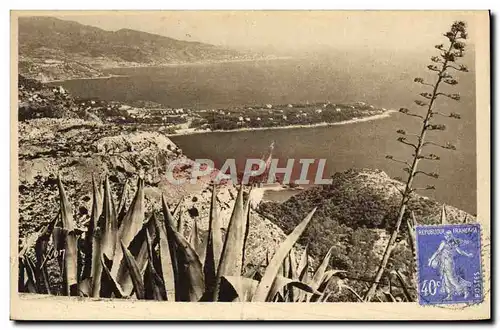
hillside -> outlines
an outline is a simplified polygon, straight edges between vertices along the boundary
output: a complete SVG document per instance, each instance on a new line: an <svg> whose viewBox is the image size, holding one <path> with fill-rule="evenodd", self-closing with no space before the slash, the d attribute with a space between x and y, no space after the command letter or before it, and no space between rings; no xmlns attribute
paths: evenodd
<svg viewBox="0 0 500 330"><path fill-rule="evenodd" d="M323 256L330 247L334 246L331 263L332 268L347 270L346 278L350 280L350 285L363 294L368 288L368 282L375 274L396 219L401 197L395 186L402 187L402 183L391 179L384 171L365 169L353 169L333 175L331 185L316 186L295 195L281 204L272 202L262 203L259 208L260 213L271 220L287 233L291 232L305 214L315 207L319 208L299 242L308 243L312 256ZM442 204L432 199L415 194L408 205L407 218L413 210L418 224L434 224L439 222L442 208ZM405 220L401 229L401 235L388 266L388 271L399 270L409 279L414 275L414 260L408 244ZM446 204L445 208L448 222L452 223L475 222L475 217ZM349 301L352 297L336 297L336 299Z"/></svg>
<svg viewBox="0 0 500 330"><path fill-rule="evenodd" d="M54 219L59 208L59 197L57 185L57 175L61 177L69 199L78 231L85 233L90 216L92 201L92 179L102 181L106 175L110 182L115 202L118 206L120 193L125 189L125 203L131 203L139 176L145 179L145 208L147 217L161 209L160 203L162 194L172 207L183 197L182 209L185 223L184 234L189 235L193 222L198 221L200 240L206 239L208 228L208 218L211 192L206 181L199 180L197 184L173 185L166 180L165 172L169 163L182 158L186 163L190 162L169 138L155 131L141 130L109 121L108 113L102 111L119 112L120 105L78 100L58 86L47 87L39 82L19 76L19 111L24 116L18 123L18 203L19 237L22 241ZM262 261L268 252L272 252L284 238L283 230L253 211L250 219L248 248L245 252L248 266ZM227 226L237 192L235 186L227 185L219 189L218 198L220 212L223 222L222 232ZM189 176L192 166L185 166L176 175ZM52 279L59 278L57 267L50 269ZM101 114L105 120L100 119L96 114Z"/></svg>
<svg viewBox="0 0 500 330"><path fill-rule="evenodd" d="M51 17L20 17L19 22L19 69L21 74L44 81L58 80L76 78L86 78L107 76L100 70L106 68L157 65L181 63L219 61L243 58L245 55L236 51L204 43L183 41L162 36L128 29L123 29L116 31L108 31L74 22L62 20Z"/></svg>

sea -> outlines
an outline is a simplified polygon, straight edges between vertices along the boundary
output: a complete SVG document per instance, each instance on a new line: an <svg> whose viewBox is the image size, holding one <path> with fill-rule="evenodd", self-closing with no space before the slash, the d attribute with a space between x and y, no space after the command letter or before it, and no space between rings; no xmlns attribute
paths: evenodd
<svg viewBox="0 0 500 330"><path fill-rule="evenodd" d="M389 53L352 56L337 53L333 55L301 56L296 58L239 62L111 69L106 72L117 76L107 79L70 80L60 83L76 96L121 101L150 100L168 107L199 109L227 109L246 106L315 102L348 103L363 102L387 109L409 108L423 114L425 110L414 103L420 93L428 91L412 80L418 76L430 81L436 78L426 70L426 59L418 56L395 56ZM173 141L192 159L208 158L221 165L227 158L235 158L240 163L248 158L262 157L271 143L274 142L273 156L280 159L299 158L326 159L325 176L352 168L380 169L392 177L404 177L403 164L390 161L384 157L390 155L399 160L410 160L412 149L398 142L397 130L402 129L409 133L417 133L421 128L421 118L409 117L396 112L388 118L336 126L232 132L216 132L171 137ZM436 110L445 113L453 112L461 114L460 120L436 116L436 123L445 124L447 130L430 132L427 139L438 144L453 143L458 150L453 151L431 146L426 152L438 154L440 161L422 161L421 170L439 173L439 178L435 179L423 176L414 182L416 186L434 185L436 190L423 190L423 194L471 213L476 214L476 162L475 81L473 72L459 74L459 86L445 86L447 92L461 94L460 102L442 98L437 101Z"/></svg>

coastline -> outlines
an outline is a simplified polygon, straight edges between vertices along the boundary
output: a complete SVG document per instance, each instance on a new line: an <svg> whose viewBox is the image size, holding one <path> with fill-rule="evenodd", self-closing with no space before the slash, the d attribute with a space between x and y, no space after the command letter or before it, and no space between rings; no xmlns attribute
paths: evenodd
<svg viewBox="0 0 500 330"><path fill-rule="evenodd" d="M69 81L88 80L94 80L107 79L121 77L127 77L130 75L123 75L109 74L111 75L92 77L88 77L74 78L64 79L50 80L42 81L43 84L56 83L66 82Z"/></svg>
<svg viewBox="0 0 500 330"><path fill-rule="evenodd" d="M126 66L118 66L104 67L103 69L107 70L114 69L122 69L145 68L154 68L169 67L192 66L203 65L220 64L229 63L252 62L270 61L277 60L287 60L292 59L295 57L285 56L279 56L281 57L275 56L277 57L268 57L245 59L232 59L222 60L204 61L184 62L180 62L157 64L148 65Z"/></svg>
<svg viewBox="0 0 500 330"><path fill-rule="evenodd" d="M280 56L282 57L276 57L248 59L234 59L211 61L180 62L174 63L155 64L149 65L141 65L109 66L110 67L105 66L98 69L102 70L124 69L145 68L154 68L173 67L192 66L196 66L228 63L259 62L263 61L284 60L293 59L293 57ZM115 74L108 74L103 76L89 77L79 77L64 79L60 79L43 81L41 82L45 84L50 83L59 83L68 81L87 80L91 80L106 79L124 77L128 77L131 75Z"/></svg>
<svg viewBox="0 0 500 330"><path fill-rule="evenodd" d="M370 121L387 118L389 118L393 112L394 113L398 112L397 110L391 109L379 114L355 119L351 119L343 121L330 123L324 122L313 124L295 125L272 127L243 128L230 130L208 130L186 131L173 134L167 134L167 137L181 136L197 134L210 133L238 132L252 131L273 130L291 129L298 128L308 128L323 127L344 125Z"/></svg>

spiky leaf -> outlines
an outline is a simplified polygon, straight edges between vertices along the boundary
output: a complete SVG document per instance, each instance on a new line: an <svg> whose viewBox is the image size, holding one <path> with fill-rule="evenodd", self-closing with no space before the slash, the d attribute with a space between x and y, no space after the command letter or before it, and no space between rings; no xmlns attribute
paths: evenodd
<svg viewBox="0 0 500 330"><path fill-rule="evenodd" d="M138 299L145 299L145 291L144 284L142 278L141 272L137 263L133 256L130 252L125 245L123 241L120 240L120 243L126 265L127 267L133 283L135 293Z"/></svg>
<svg viewBox="0 0 500 330"><path fill-rule="evenodd" d="M217 274L216 286L214 293L214 298L216 298L221 276L240 276L242 273L242 267L244 244L247 217L244 211L243 194L243 186L240 186L238 194L236 198L232 214L229 223L218 269Z"/></svg>
<svg viewBox="0 0 500 330"><path fill-rule="evenodd" d="M296 226L296 227L280 246L278 250L274 255L264 274L264 275L259 284L257 291L252 300L253 301L265 301L268 296L271 289L273 283L278 273L281 264L283 260L287 255L301 235L305 229L312 218L316 210L316 207L307 215L303 221Z"/></svg>
<svg viewBox="0 0 500 330"><path fill-rule="evenodd" d="M250 278L239 276L223 276L221 280L220 292L217 301L231 301L250 302L252 297L256 290L259 282Z"/></svg>
<svg viewBox="0 0 500 330"><path fill-rule="evenodd" d="M116 247L118 236L118 229L117 224L116 211L114 203L108 178L106 177L104 181L104 192L102 214L99 222L99 226L101 230L101 253L105 254L109 259L113 260L114 256L117 251Z"/></svg>
<svg viewBox="0 0 500 330"><path fill-rule="evenodd" d="M212 187L212 195L210 208L209 223L205 259L204 267L205 285L205 291L211 293L213 292L216 284L216 274L223 245L222 241L221 228L222 227L217 208L217 190L215 184Z"/></svg>
<svg viewBox="0 0 500 330"><path fill-rule="evenodd" d="M123 243L127 247L141 229L144 221L144 182L142 179L138 179L138 187L133 200L126 214L118 231L119 244ZM118 272L120 263L123 257L122 249L117 245L115 252L111 272L115 277Z"/></svg>
<svg viewBox="0 0 500 330"><path fill-rule="evenodd" d="M101 248L97 246L101 243L96 240L94 233L98 226L98 221L100 216L101 210L101 197L99 194L99 188L93 176L92 178L93 194L92 207L88 229L85 235L85 258L82 279L92 278L93 269L99 261L100 256L97 252ZM90 285L91 288L91 282Z"/></svg>
<svg viewBox="0 0 500 330"><path fill-rule="evenodd" d="M156 229L159 236L159 252L161 268L166 293L168 301L175 301L175 268L172 261L170 250L165 227L155 218Z"/></svg>
<svg viewBox="0 0 500 330"><path fill-rule="evenodd" d="M73 214L64 188L60 177L58 177L58 185L60 197L60 203L61 217L63 228L67 233L65 238L64 269L66 288L66 292L68 295L73 294L77 294L77 288L76 288L78 279L77 262L77 254L78 256L76 237L74 230Z"/></svg>
<svg viewBox="0 0 500 330"><path fill-rule="evenodd" d="M198 301L202 297L205 285L204 282L202 265L198 256L194 249L185 238L171 227L170 229L174 236L177 248L178 276L179 284L176 288L176 293L178 292L181 301Z"/></svg>
<svg viewBox="0 0 500 330"><path fill-rule="evenodd" d="M111 263L111 259L110 261L105 255L101 255L101 266L104 271L102 276L105 276L107 285L107 289L109 289L113 293L116 298L122 298L126 297L123 292L120 286L111 274L108 266L106 265Z"/></svg>

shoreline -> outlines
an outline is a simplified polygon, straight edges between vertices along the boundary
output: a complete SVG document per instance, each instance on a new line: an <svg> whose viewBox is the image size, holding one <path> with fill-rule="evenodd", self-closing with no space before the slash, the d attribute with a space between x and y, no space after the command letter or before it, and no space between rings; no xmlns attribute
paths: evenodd
<svg viewBox="0 0 500 330"><path fill-rule="evenodd" d="M115 67L117 66L103 68L104 70L119 69L147 68L175 67L186 66L208 65L215 64L233 63L248 62L259 62L264 61L283 60L287 60L292 59L295 57L285 56L281 56L279 57L271 57L267 58L265 57L261 58L247 59L235 59L221 60L205 61L185 62L169 63L149 65L126 66L122 66Z"/></svg>
<svg viewBox="0 0 500 330"><path fill-rule="evenodd" d="M312 124L295 125L272 127L267 127L245 128L236 129L230 130L206 130L190 131L165 135L168 137L182 136L198 134L211 133L238 132L252 131L273 130L278 130L300 128L311 128L320 127L337 126L371 121L380 119L389 118L392 113L398 112L397 110L391 109L379 114L355 119L351 119L332 123L324 122Z"/></svg>
<svg viewBox="0 0 500 330"><path fill-rule="evenodd" d="M49 80L41 82L44 84L55 83L67 82L70 81L89 80L97 80L114 78L121 77L129 77L129 75L120 75L112 74L110 75L94 77L90 77L74 78L67 79Z"/></svg>
<svg viewBox="0 0 500 330"><path fill-rule="evenodd" d="M233 59L227 60L209 61L187 62L168 63L160 64L148 65L126 66L117 66L103 67L99 69L101 70L127 69L142 68L156 68L171 67L194 66L207 65L218 64L231 63L258 62L265 61L282 60L286 60L293 59L293 57L281 56L283 57L262 58L250 59ZM41 82L45 84L52 83L59 83L69 81L106 79L124 77L130 77L130 75L113 74L109 74L104 76L88 77L61 79L43 81Z"/></svg>

